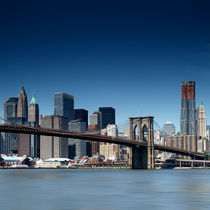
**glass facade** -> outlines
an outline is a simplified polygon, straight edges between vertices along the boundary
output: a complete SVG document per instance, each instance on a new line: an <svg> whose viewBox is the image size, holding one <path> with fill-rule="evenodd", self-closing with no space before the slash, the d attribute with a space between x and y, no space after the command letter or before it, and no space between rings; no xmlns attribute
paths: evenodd
<svg viewBox="0 0 210 210"><path fill-rule="evenodd" d="M9 98L9 99L4 105L4 120L7 121L8 121L9 118L17 117L17 108L18 98L16 98L12 97L14 98Z"/></svg>
<svg viewBox="0 0 210 210"><path fill-rule="evenodd" d="M99 108L100 116L100 128L102 129L106 128L108 124L115 124L115 109L111 107L101 107Z"/></svg>
<svg viewBox="0 0 210 210"><path fill-rule="evenodd" d="M84 109L75 109L74 112L74 120L80 120L81 122L85 122L86 124L86 129L87 131L88 123L88 111Z"/></svg>
<svg viewBox="0 0 210 210"><path fill-rule="evenodd" d="M68 158L73 159L79 159L84 156L86 155L86 141L84 140L73 139L69 139L68 146ZM78 120L74 120L70 122L69 123L69 131L78 132L85 132L86 130L86 123Z"/></svg>
<svg viewBox="0 0 210 210"><path fill-rule="evenodd" d="M74 97L70 95L63 93L58 93L54 94L54 115L58 116L62 116L68 118L69 122L70 121L74 119Z"/></svg>

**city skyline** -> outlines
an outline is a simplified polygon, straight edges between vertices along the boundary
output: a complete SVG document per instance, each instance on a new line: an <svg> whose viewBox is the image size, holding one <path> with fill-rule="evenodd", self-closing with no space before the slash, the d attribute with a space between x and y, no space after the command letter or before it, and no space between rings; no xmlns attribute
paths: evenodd
<svg viewBox="0 0 210 210"><path fill-rule="evenodd" d="M170 120L174 124L176 128L176 132L180 132L180 119L179 120L178 122L173 121L171 118L167 118L164 122L164 118L162 121L162 124L160 124L158 123L162 120L158 121L158 119L156 119L159 126L161 126L163 129L164 124L168 122ZM57 95L57 92L56 92L52 94L52 103L51 101L52 107L50 107L51 110L52 108L52 113L48 112L50 111L43 113L44 112L40 112L41 115L46 116L50 115L54 115L54 98L53 98L56 93ZM89 110L88 109L89 115L88 113L88 118L89 120L90 115L94 113L95 110L96 111L98 110L92 108L93 112L89 112ZM124 119L124 121L119 121L117 117L119 116L116 117L116 124L124 122L128 119ZM199 107L200 103L196 100L197 104L196 103L196 108ZM181 106L180 104L178 116L180 118L180 116L181 112L180 111ZM31 98L33 98L35 94L37 100L37 94L32 93L34 94L31 95ZM8 100L12 97L18 97L16 96L8 96ZM29 95L26 88L26 92L30 99L30 93ZM84 105L78 108L80 108L84 109ZM209 106L204 103L205 107L207 107ZM39 105L41 102L38 101L37 104ZM207 125L208 123L208 114L207 116ZM115 111L119 113L119 110L115 109L117 110ZM206 113L208 113L208 109L206 109ZM0 109L3 113L5 111ZM74 97L76 97L73 94L71 95ZM76 110L78 107L73 108ZM1 115L1 111L0 113L0 117L1 116L5 115ZM69 94L67 93L61 93L64 94ZM90 121L88 120L89 125L90 123ZM3 110L4 109L4 105L1 106L3 106ZM181 93L181 89L180 87L180 91ZM128 116L128 118L130 117L132 116ZM181 101L180 98L178 99ZM202 99L201 102L203 103ZM181 83L180 86L181 88ZM98 106L97 109L99 108ZM181 104L181 102L179 103ZM49 111L49 107L48 109ZM29 109L29 106L28 107Z"/></svg>
<svg viewBox="0 0 210 210"><path fill-rule="evenodd" d="M162 1L158 3L154 1L144 2L112 1L94 1L81 3L72 1L61 3L52 0L49 4L43 1L40 7L40 1L33 2L23 1L18 3L13 0L13 6L7 2L2 3L0 16L3 21L0 24L2 31L0 41L1 59L0 63L1 75L1 93L0 104L4 104L10 96L18 96L20 87L24 85L29 99L35 91L41 114L46 115L53 114L53 94L57 92L65 92L75 97L75 108L87 109L91 114L100 107L114 107L116 111L116 117L117 123L124 122L130 117L152 115L161 127L167 121L172 121L176 126L179 131L180 112L181 102L180 103L180 85L182 81L196 81L196 101L198 105L203 100L206 110L207 122L209 118L209 108L210 100L208 96L210 87L209 81L210 77L210 64L209 60L210 48L209 10L210 6L208 2L191 1L189 5L188 1L179 1L173 2ZM3 116L3 106L0 106L0 116Z"/></svg>

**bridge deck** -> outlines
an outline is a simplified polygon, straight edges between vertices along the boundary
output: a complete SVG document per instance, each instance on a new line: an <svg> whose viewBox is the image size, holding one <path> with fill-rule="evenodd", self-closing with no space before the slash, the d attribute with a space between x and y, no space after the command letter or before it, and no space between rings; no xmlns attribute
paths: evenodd
<svg viewBox="0 0 210 210"><path fill-rule="evenodd" d="M21 125L0 125L0 132L20 133L29 134L39 135L50 136L55 136L60 137L77 139L93 141L112 143L124 145L131 147L136 146L138 147L143 146L143 147L148 146L147 142L137 141L135 141L128 139L117 138L109 136L105 136L98 134L82 133L78 132L62 131L56 129L40 128L35 128L27 126ZM175 148L156 144L155 143L154 148L157 150L169 152L189 156L193 156L197 157L204 158L204 154L196 152L184 150L179 148Z"/></svg>

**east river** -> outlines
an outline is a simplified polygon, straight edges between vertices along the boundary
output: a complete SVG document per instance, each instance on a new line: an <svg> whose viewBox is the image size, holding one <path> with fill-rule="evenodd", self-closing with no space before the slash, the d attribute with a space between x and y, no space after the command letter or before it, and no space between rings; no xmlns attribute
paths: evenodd
<svg viewBox="0 0 210 210"><path fill-rule="evenodd" d="M182 209L191 210L210 209L210 170L205 169L183 170L141 170L119 169L44 169L11 169L7 170L0 170L0 209L5 210L65 210L69 209L80 210L84 210L127 209L158 209L163 210Z"/></svg>

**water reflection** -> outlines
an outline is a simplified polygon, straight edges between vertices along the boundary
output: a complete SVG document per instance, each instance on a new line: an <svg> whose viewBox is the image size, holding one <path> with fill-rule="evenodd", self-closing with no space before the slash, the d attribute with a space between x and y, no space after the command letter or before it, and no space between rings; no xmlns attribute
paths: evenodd
<svg viewBox="0 0 210 210"><path fill-rule="evenodd" d="M45 170L41 169L33 170L25 169L27 170L0 170L0 184L1 188L0 195L0 199L1 209L57 209L146 209L197 209L210 209L210 187L209 170L157 170L153 171L141 170L131 170L89 169L83 170L79 169L69 170Z"/></svg>

